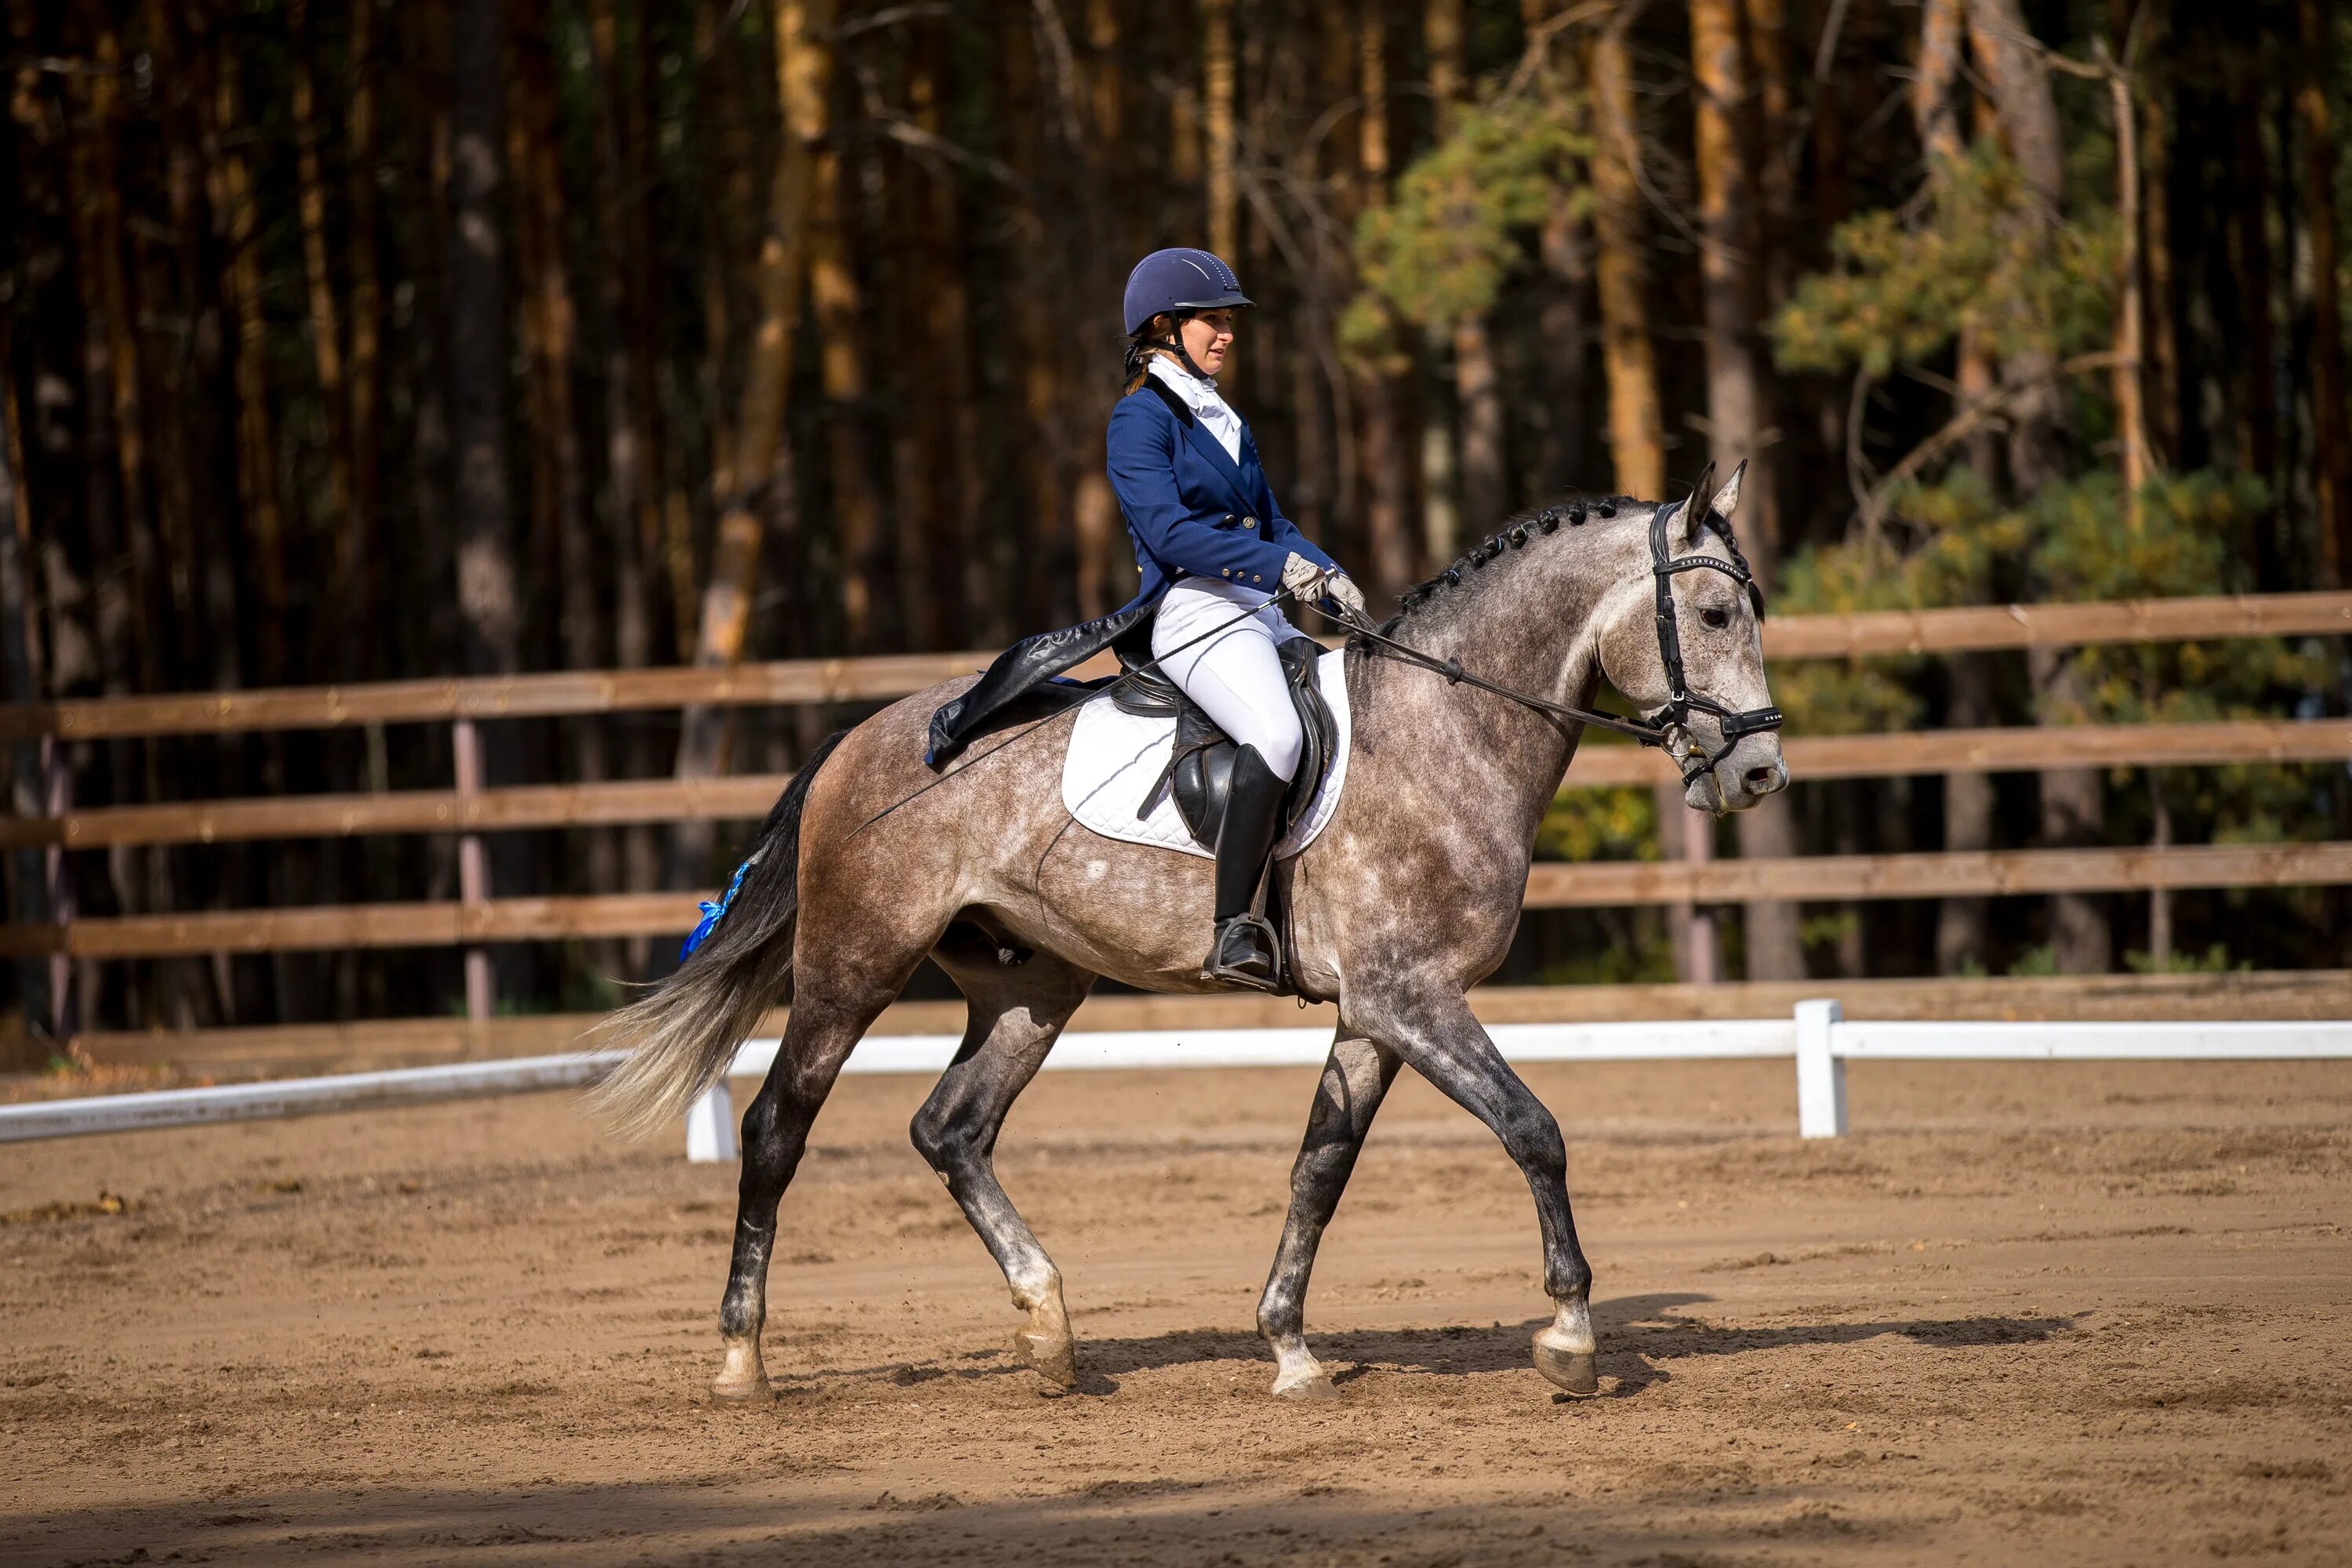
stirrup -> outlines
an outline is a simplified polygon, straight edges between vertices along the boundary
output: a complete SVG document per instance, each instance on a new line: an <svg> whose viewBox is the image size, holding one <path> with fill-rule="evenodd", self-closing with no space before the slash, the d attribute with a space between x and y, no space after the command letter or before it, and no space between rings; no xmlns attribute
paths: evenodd
<svg viewBox="0 0 2352 1568"><path fill-rule="evenodd" d="M1279 991L1282 978L1280 942L1270 922L1257 916L1245 913L1230 918L1218 925L1211 951L1201 970L1202 979L1273 993Z"/></svg>

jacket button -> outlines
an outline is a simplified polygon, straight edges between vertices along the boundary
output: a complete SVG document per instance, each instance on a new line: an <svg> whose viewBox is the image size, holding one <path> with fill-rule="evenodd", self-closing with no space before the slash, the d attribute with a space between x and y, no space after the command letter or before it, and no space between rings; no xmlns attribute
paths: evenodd
<svg viewBox="0 0 2352 1568"><path fill-rule="evenodd" d="M1252 579L1254 583L1262 583L1263 579L1262 575L1254 575Z"/></svg>
<svg viewBox="0 0 2352 1568"><path fill-rule="evenodd" d="M1242 521L1242 526L1245 529L1255 529L1258 525L1258 521L1253 516L1244 516Z"/></svg>

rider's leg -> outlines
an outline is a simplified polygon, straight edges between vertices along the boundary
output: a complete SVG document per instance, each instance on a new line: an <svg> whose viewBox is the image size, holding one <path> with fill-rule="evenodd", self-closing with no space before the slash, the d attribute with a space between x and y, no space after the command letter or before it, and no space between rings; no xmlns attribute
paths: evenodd
<svg viewBox="0 0 2352 1568"><path fill-rule="evenodd" d="M1253 747L1279 777L1286 782L1296 772L1303 739L1276 645L1278 637L1297 633L1271 608L1235 621L1264 596L1187 582L1171 588L1154 619L1153 649L1162 672L1239 745ZM1192 640L1213 630L1216 634L1196 643Z"/></svg>
<svg viewBox="0 0 2352 1568"><path fill-rule="evenodd" d="M1252 603L1249 597L1188 583L1171 590L1155 625L1154 643L1163 671L1238 745L1232 784L1216 848L1214 938L1202 971L1206 977L1272 991L1280 983L1278 945L1270 929L1250 913L1278 835L1281 805L1303 749L1303 739L1276 647L1277 636L1291 629L1271 609L1235 623L1235 616ZM1192 647L1181 646L1220 626L1225 629Z"/></svg>

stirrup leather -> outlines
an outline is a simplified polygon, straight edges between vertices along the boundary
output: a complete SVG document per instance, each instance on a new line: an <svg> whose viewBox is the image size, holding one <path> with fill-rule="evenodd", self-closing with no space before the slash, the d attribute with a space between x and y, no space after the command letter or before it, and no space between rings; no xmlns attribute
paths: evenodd
<svg viewBox="0 0 2352 1568"><path fill-rule="evenodd" d="M1278 990L1282 980L1280 942L1269 921L1245 912L1219 922L1210 952L1200 972L1204 980L1237 984L1271 993Z"/></svg>

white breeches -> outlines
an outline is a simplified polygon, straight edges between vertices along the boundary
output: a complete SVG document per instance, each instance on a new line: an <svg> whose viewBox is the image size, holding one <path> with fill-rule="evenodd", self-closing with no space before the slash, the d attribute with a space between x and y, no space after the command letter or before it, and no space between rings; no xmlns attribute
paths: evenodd
<svg viewBox="0 0 2352 1568"><path fill-rule="evenodd" d="M1276 648L1278 642L1304 636L1268 604L1270 594L1225 583L1188 577L1171 587L1158 607L1152 633L1152 651L1162 671L1235 742L1255 747L1273 772L1286 781L1296 774L1302 750L1302 734ZM1203 637L1221 626L1226 630Z"/></svg>

